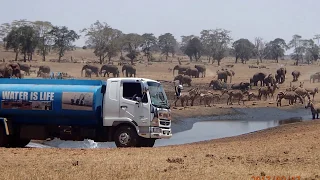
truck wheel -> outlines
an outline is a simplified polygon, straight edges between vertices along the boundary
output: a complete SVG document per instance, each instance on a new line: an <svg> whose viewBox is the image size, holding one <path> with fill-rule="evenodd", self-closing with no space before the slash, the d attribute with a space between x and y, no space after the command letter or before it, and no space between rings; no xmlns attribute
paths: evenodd
<svg viewBox="0 0 320 180"><path fill-rule="evenodd" d="M114 140L117 147L136 147L138 143L138 136L136 132L136 130L129 126L123 126L119 128L118 128L115 133L114 136Z"/></svg>
<svg viewBox="0 0 320 180"><path fill-rule="evenodd" d="M5 130L3 126L4 125L0 125L0 147L6 147L8 142L8 137L5 132Z"/></svg>
<svg viewBox="0 0 320 180"><path fill-rule="evenodd" d="M153 147L155 143L155 140L157 139L147 138L143 138L141 137L138 144L139 147Z"/></svg>
<svg viewBox="0 0 320 180"><path fill-rule="evenodd" d="M31 140L27 139L22 139L13 137L9 139L9 143L8 143L9 145L7 146L14 148L22 148L26 146L26 145L30 143Z"/></svg>

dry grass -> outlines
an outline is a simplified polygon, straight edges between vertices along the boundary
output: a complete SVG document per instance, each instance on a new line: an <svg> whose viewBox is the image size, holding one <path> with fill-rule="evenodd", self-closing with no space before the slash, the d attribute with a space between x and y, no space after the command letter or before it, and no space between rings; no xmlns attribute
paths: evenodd
<svg viewBox="0 0 320 180"><path fill-rule="evenodd" d="M320 173L320 159L319 132L320 125L319 121L313 121L282 126L247 135L187 145L152 148L130 149L82 149L35 149L31 148L19 149L0 149L1 155L0 167L1 179L140 179L249 179L253 176L266 175L280 175L291 176L300 175L302 179L307 178L319 179ZM173 81L173 74L168 69L179 63L175 59L173 63L167 62L154 62L150 65L136 63L138 77L144 77L158 80ZM216 107L208 107L198 106L196 102L194 107L173 109L173 117L184 117L194 116L228 114L234 112L226 105L226 101L221 101ZM300 66L292 66L293 61L280 61L280 63L285 64L288 72L285 84L281 85L280 91L287 88L292 79L291 72L298 69L302 75L297 82L292 84L298 85L301 80L305 87L317 87L320 83L309 83L310 74L318 71L318 65ZM248 65L256 63L253 59L246 64L237 64L232 68L236 74L232 82L248 81L253 74L259 71L274 74L280 65L272 61L261 63L270 69L249 69ZM41 62L39 55L33 58L38 59L38 63L31 63L35 65L45 64L50 66L52 70L66 72L75 77L80 77L80 70L84 63L61 63ZM211 90L208 86L219 67L215 65L207 65L207 74L206 78L193 79L193 85L199 87L203 90ZM65 58L69 60L72 55L74 60L97 60L90 50L79 50L67 53ZM273 107L277 105L268 103L273 99L266 101L257 101L256 105L246 101L246 107L259 106L268 106ZM169 82L163 82L171 103L173 99L173 84ZM10 52L0 52L0 59L13 59L14 54ZM234 59L224 59L221 66L222 67L228 64L233 64ZM47 59L58 59L52 54ZM235 104L230 107L243 107ZM319 101L318 93L315 99ZM288 103L284 101L284 106Z"/></svg>

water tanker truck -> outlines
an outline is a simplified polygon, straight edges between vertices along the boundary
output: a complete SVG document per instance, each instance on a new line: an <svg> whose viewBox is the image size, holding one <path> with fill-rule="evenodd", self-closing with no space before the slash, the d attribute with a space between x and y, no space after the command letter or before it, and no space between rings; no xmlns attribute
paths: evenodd
<svg viewBox="0 0 320 180"><path fill-rule="evenodd" d="M91 139L97 142L115 142L117 147L152 147L157 139L167 139L172 136L171 127L171 115L167 97L162 85L157 81L141 78L110 78L106 80L54 79L11 79L1 78L0 81L0 147L24 147L32 140L44 140L56 138L63 140L68 140L81 141L85 139Z"/></svg>

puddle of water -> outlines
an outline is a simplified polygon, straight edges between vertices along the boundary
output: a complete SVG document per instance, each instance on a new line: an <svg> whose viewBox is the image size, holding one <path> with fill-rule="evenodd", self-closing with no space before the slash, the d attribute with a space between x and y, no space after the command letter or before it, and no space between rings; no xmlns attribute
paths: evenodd
<svg viewBox="0 0 320 180"><path fill-rule="evenodd" d="M179 121L173 122L172 126L172 130L174 134L171 139L162 139L156 141L155 146L162 146L184 144L220 138L235 136L273 127L283 124L305 120L310 120L311 118L310 109L304 109L304 108L293 110L280 110L276 108L235 108L234 110L240 113L239 114L218 116L210 117L190 118ZM46 147L48 146L62 148L111 148L116 147L113 142L103 143L97 143L91 140L86 140L81 142L73 141L63 141L56 139L44 143ZM33 144L27 146L37 146L34 142Z"/></svg>

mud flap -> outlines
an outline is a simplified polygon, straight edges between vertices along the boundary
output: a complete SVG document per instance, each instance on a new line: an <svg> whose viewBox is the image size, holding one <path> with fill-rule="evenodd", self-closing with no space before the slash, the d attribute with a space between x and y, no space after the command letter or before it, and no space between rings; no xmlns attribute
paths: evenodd
<svg viewBox="0 0 320 180"><path fill-rule="evenodd" d="M7 118L0 117L0 128L2 128L3 127L5 131L6 135L11 135L12 133L10 126L10 124L8 120L7 119ZM4 126L1 126L2 125Z"/></svg>

